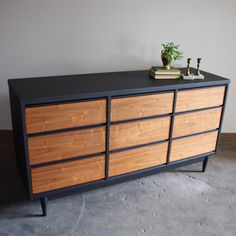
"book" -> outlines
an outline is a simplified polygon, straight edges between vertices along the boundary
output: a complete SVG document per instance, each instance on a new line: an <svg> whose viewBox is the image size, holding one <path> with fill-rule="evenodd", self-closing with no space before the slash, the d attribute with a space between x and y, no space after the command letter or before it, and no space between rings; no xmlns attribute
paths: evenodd
<svg viewBox="0 0 236 236"><path fill-rule="evenodd" d="M176 72L174 71L179 72L180 70L179 69L172 67L169 68L171 69L164 68L166 67L158 66L152 66L151 68L155 70L164 71L169 71Z"/></svg>
<svg viewBox="0 0 236 236"><path fill-rule="evenodd" d="M162 74L157 75L152 73L151 71L149 74L152 78L157 79L179 79L180 78L180 74L170 74L168 75L169 74L164 74L160 75Z"/></svg>
<svg viewBox="0 0 236 236"><path fill-rule="evenodd" d="M162 67L154 66L152 66L150 69L151 72L155 74L165 74L163 75L168 74L168 75L172 74L174 74L178 75L176 74L180 75L181 73L182 72L178 69L174 68L167 69Z"/></svg>

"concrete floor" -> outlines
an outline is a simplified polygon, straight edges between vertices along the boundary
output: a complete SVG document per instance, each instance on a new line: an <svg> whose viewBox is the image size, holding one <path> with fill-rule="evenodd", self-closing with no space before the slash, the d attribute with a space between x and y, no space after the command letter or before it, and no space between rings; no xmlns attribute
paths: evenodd
<svg viewBox="0 0 236 236"><path fill-rule="evenodd" d="M236 146L233 142L223 144L216 158L210 159L205 173L199 172L201 164L196 164L169 172L158 174L113 186L80 194L76 194L66 197L49 201L47 217L39 217L41 210L39 201L29 202L26 197L25 191L17 173L13 155L11 134L0 135L1 144L0 154L0 236L7 235L25 236L30 235L57 235L110 236L114 235L121 236L151 235L160 236L174 236L178 235L185 236L212 236L236 236ZM2 144L3 139L5 144Z"/></svg>

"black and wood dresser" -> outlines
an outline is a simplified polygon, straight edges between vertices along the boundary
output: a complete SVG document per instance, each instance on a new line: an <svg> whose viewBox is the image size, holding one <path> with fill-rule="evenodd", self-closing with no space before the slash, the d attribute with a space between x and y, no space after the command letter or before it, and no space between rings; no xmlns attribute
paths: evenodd
<svg viewBox="0 0 236 236"><path fill-rule="evenodd" d="M197 162L203 162L203 172L206 167L208 157L216 153L226 102L229 80L209 73L203 72L205 80L188 81L184 80L154 80L148 76L148 71L131 71L127 72L121 72L75 75L20 79L9 79L9 86L16 159L20 174L26 187L31 200L40 199L44 216L46 215L47 205L47 199L75 191L83 191L120 182Z"/></svg>

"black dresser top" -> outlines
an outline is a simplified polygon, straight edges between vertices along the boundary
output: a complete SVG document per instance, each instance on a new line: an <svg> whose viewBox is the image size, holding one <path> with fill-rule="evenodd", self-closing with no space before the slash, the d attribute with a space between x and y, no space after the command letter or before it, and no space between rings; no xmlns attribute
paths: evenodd
<svg viewBox="0 0 236 236"><path fill-rule="evenodd" d="M19 79L12 79L8 80L9 86L15 93L20 100L25 104L35 104L82 99L91 98L110 96L115 96L131 94L170 90L175 89L193 88L207 86L226 84L230 82L228 79L202 71L205 76L205 80L194 80L194 81L178 79L178 80L173 79L167 80L156 80L150 77L147 70L137 71L115 72L90 74L72 75L56 76Z"/></svg>

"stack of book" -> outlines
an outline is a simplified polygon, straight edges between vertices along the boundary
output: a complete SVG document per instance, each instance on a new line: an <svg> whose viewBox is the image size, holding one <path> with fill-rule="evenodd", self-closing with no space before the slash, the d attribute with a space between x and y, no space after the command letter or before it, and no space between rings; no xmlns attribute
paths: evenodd
<svg viewBox="0 0 236 236"><path fill-rule="evenodd" d="M173 68L167 69L163 67L153 66L152 66L149 71L149 75L155 79L179 79L181 74L181 71L179 69Z"/></svg>

